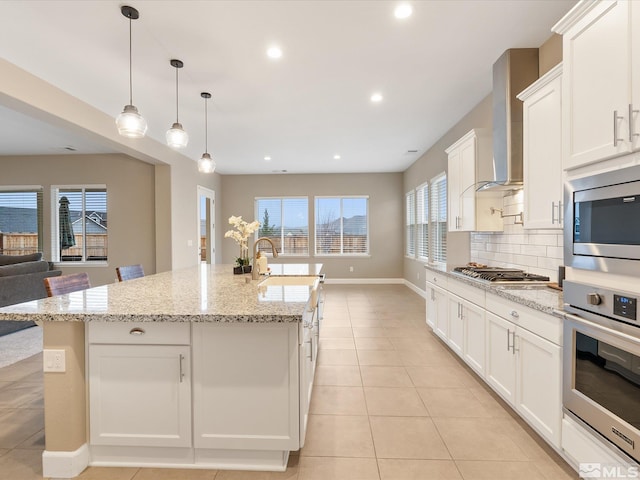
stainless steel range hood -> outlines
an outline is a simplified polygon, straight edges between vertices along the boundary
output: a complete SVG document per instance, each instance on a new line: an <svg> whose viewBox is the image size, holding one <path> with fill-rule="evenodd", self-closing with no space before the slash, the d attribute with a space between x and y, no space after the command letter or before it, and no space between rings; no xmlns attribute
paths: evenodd
<svg viewBox="0 0 640 480"><path fill-rule="evenodd" d="M494 179L485 179L479 190L493 189L498 190L514 189L523 186L523 103L515 97L539 77L537 48L528 48L524 49L509 49L493 64L493 161Z"/></svg>

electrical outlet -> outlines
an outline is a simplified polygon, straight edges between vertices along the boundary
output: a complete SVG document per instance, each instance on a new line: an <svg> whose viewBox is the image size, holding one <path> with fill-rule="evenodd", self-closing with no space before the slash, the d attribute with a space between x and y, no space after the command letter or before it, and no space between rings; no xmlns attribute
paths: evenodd
<svg viewBox="0 0 640 480"><path fill-rule="evenodd" d="M192 247L193 245L193 240L189 239L188 241L187 239L187 245L188 247Z"/></svg>
<svg viewBox="0 0 640 480"><path fill-rule="evenodd" d="M420 280L420 274L421 273L417 272L417 280Z"/></svg>
<svg viewBox="0 0 640 480"><path fill-rule="evenodd" d="M354 267L352 266L350 266L349 269L350 272L354 272Z"/></svg>
<svg viewBox="0 0 640 480"><path fill-rule="evenodd" d="M43 352L43 372L66 372L66 367L65 350L61 350L45 349Z"/></svg>

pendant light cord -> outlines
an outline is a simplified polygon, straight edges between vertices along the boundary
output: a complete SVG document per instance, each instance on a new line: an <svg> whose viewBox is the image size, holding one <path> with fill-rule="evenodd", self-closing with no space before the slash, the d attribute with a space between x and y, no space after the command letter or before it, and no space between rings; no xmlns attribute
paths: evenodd
<svg viewBox="0 0 640 480"><path fill-rule="evenodd" d="M179 123L179 103L178 99L179 95L178 86L178 72L179 68L177 66L176 68L176 123Z"/></svg>
<svg viewBox="0 0 640 480"><path fill-rule="evenodd" d="M207 102L208 98L205 98L205 153L208 153L208 127Z"/></svg>
<svg viewBox="0 0 640 480"><path fill-rule="evenodd" d="M130 62L129 60L130 80L130 105L133 105L132 98L132 23L132 19L130 14L129 17L129 24L130 36L129 40L130 40L129 50Z"/></svg>

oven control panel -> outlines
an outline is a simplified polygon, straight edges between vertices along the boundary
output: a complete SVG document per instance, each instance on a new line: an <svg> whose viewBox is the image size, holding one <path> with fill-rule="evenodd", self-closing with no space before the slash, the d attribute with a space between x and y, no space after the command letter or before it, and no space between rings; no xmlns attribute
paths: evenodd
<svg viewBox="0 0 640 480"><path fill-rule="evenodd" d="M630 296L614 294L613 297L614 301L613 310L614 314L628 319L636 321L637 319L637 298L631 297Z"/></svg>
<svg viewBox="0 0 640 480"><path fill-rule="evenodd" d="M565 280L563 285L564 295L564 302L572 307L611 319L629 323L636 326L640 326L638 319L637 304L640 297L640 292L627 292L610 290L602 287Z"/></svg>

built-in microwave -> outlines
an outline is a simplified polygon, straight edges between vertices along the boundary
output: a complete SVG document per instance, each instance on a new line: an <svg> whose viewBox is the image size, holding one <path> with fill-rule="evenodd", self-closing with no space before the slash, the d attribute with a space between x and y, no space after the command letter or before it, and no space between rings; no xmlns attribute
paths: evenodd
<svg viewBox="0 0 640 480"><path fill-rule="evenodd" d="M570 267L627 275L637 276L640 269L640 166L634 166L566 182L564 192L564 256L565 264Z"/></svg>

